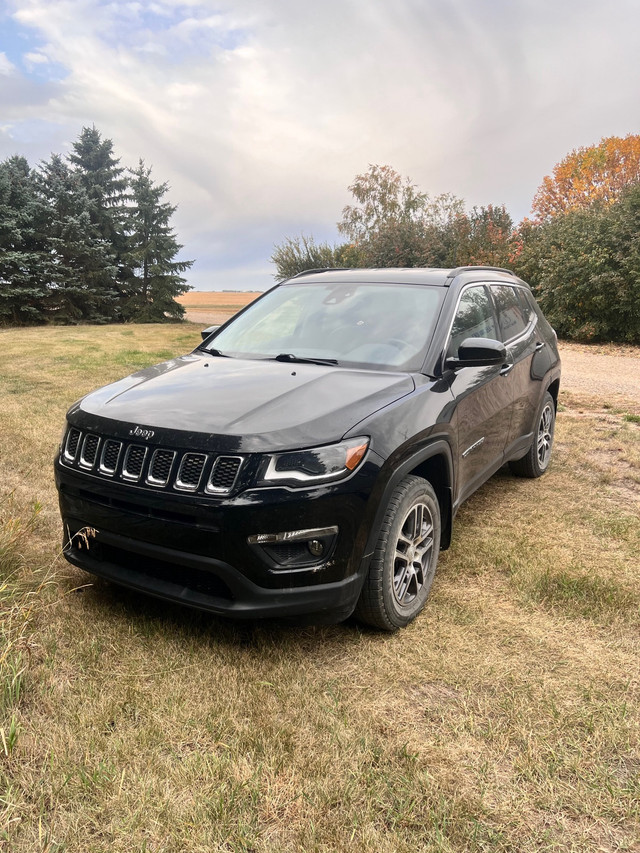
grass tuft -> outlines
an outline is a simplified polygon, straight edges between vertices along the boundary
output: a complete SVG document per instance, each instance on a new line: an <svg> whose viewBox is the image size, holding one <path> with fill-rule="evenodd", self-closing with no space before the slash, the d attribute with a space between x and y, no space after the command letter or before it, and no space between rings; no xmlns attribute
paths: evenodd
<svg viewBox="0 0 640 853"><path fill-rule="evenodd" d="M569 615L598 619L623 614L627 611L637 610L640 603L640 599L636 592L620 584L601 577L582 574L573 574L568 571L554 571L548 570L533 578L529 590L532 600L540 603L547 607L557 608Z"/></svg>

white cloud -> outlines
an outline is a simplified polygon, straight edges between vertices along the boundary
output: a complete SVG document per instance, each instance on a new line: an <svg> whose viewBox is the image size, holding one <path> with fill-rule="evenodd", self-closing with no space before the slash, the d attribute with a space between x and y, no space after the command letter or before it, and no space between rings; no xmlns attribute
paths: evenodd
<svg viewBox="0 0 640 853"><path fill-rule="evenodd" d="M0 52L0 75L8 76L14 73L16 69L12 62L9 60L4 52Z"/></svg>
<svg viewBox="0 0 640 853"><path fill-rule="evenodd" d="M23 58L25 63L28 67L32 67L41 65L45 65L49 63L49 59L44 53L37 51L27 52Z"/></svg>

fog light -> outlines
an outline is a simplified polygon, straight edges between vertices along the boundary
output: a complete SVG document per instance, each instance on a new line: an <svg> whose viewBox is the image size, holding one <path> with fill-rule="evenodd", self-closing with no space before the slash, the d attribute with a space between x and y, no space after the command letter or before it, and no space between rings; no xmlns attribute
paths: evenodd
<svg viewBox="0 0 640 853"><path fill-rule="evenodd" d="M338 534L338 526L329 526L322 528L302 529L282 532L273 534L255 534L247 538L248 544L258 549L273 570L280 571L294 571L317 565L321 562L326 563L331 557L335 548Z"/></svg>
<svg viewBox="0 0 640 853"><path fill-rule="evenodd" d="M308 546L309 551L314 557L319 557L323 554L324 550L324 546L322 542L316 539L312 539L314 540L309 541Z"/></svg>

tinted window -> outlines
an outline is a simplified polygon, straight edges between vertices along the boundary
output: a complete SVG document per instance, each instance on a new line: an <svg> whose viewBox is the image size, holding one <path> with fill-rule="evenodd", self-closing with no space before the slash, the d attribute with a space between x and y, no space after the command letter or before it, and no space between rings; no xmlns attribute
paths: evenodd
<svg viewBox="0 0 640 853"><path fill-rule="evenodd" d="M523 313L524 318L527 323L531 322L535 313L530 301L528 300L526 291L520 286L516 291Z"/></svg>
<svg viewBox="0 0 640 853"><path fill-rule="evenodd" d="M507 341L519 335L525 329L528 324L528 320L524 316L523 311L520 301L514 288L506 285L495 285L491 288L495 300L498 316L499 324L502 331L502 340Z"/></svg>
<svg viewBox="0 0 640 853"><path fill-rule="evenodd" d="M499 335L490 299L485 286L474 286L466 289L461 296L452 327L450 343L447 352L447 356L456 356L460 344L467 338L472 337L479 338L498 339Z"/></svg>

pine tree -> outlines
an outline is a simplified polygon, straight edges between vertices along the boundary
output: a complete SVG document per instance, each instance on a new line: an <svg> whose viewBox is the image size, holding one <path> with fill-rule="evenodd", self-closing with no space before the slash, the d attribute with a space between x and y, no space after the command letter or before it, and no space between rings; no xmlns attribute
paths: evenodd
<svg viewBox="0 0 640 853"><path fill-rule="evenodd" d="M123 319L141 322L159 322L182 319L184 308L173 299L191 289L180 274L191 267L193 261L177 261L173 260L183 246L176 241L175 235L169 223L177 207L161 200L169 188L167 183L157 184L150 178L151 170L140 160L138 168L131 171L129 205L127 211L126 229L128 238L128 250L125 261L131 269L131 274L125 283L128 297L123 307Z"/></svg>
<svg viewBox="0 0 640 853"><path fill-rule="evenodd" d="M47 306L50 317L54 322L69 323L89 322L106 323L118 319L119 295L114 285L117 270L114 250L108 240L101 236L92 221L93 206L85 188L77 173L71 170L59 155L52 155L50 161L42 164L38 177L38 191L41 202L41 227L46 245L50 283Z"/></svg>
<svg viewBox="0 0 640 853"><path fill-rule="evenodd" d="M124 283L131 275L131 270L126 266L125 257L127 249L125 230L126 207L128 180L124 168L119 166L120 160L113 155L113 140L103 139L96 126L83 128L68 159L86 192L89 202L89 209L91 224L96 234L110 244L115 254L116 270L113 285L120 293L123 302L127 300L126 287Z"/></svg>
<svg viewBox="0 0 640 853"><path fill-rule="evenodd" d="M45 318L44 303L47 292L46 259L36 226L38 207L36 197L34 175L25 158L15 155L0 164L0 323L22 324L43 322Z"/></svg>
<svg viewBox="0 0 640 853"><path fill-rule="evenodd" d="M90 128L84 127L68 158L87 195L91 220L102 238L111 242L117 250L120 244L124 245L123 222L127 183L124 168L119 166L119 158L113 157L113 144L111 139L102 139L100 132L94 126Z"/></svg>

